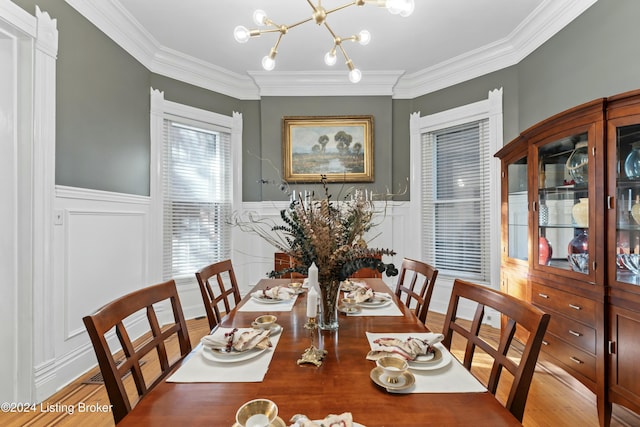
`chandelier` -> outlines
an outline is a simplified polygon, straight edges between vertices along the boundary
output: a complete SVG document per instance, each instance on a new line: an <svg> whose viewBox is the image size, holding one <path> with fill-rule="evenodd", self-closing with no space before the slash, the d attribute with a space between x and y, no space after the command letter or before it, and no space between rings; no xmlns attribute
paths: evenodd
<svg viewBox="0 0 640 427"><path fill-rule="evenodd" d="M346 65L349 70L349 80L354 83L360 82L362 75L361 71L355 67L342 44L346 41L358 42L362 45L367 45L372 37L367 30L362 30L357 34L347 37L339 37L326 22L329 14L346 8L350 6L362 6L368 3L374 4L380 7L386 7L391 14L398 14L404 17L408 16L414 11L414 0L356 0L338 7L328 10L323 7L320 0L314 5L311 0L306 0L313 10L311 17L289 25L279 25L270 19L263 10L256 10L253 14L253 19L256 25L267 28L252 29L250 30L243 26L237 26L234 30L234 38L240 43L246 43L250 38L259 36L265 33L279 33L276 43L271 49L268 55L264 56L262 60L262 67L268 71L275 69L275 59L278 47L283 37L291 29L307 22L313 21L318 25L323 25L328 31L333 39L333 46L324 56L325 65L332 66L337 62L337 50L341 52L345 59Z"/></svg>

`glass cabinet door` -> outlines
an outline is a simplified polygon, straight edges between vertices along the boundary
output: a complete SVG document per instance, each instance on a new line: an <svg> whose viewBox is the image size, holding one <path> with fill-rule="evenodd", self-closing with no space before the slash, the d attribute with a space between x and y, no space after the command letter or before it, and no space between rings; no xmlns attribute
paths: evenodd
<svg viewBox="0 0 640 427"><path fill-rule="evenodd" d="M508 184L508 257L528 261L528 193L527 189L528 177L527 157L526 156L507 166Z"/></svg>
<svg viewBox="0 0 640 427"><path fill-rule="evenodd" d="M616 281L637 285L640 284L640 124L616 127L617 174L616 179L617 207L616 212Z"/></svg>
<svg viewBox="0 0 640 427"><path fill-rule="evenodd" d="M549 142L539 147L537 163L537 196L534 219L537 223L538 237L537 258L534 263L538 266L549 266L583 274L590 274L589 249L589 165L588 133L584 132Z"/></svg>

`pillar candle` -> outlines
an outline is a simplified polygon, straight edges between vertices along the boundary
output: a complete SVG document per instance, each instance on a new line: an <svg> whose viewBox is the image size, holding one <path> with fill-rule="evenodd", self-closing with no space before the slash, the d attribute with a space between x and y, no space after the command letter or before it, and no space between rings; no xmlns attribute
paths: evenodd
<svg viewBox="0 0 640 427"><path fill-rule="evenodd" d="M317 316L318 304L318 294L314 287L310 287L307 296L307 304L306 313L308 318L314 318Z"/></svg>
<svg viewBox="0 0 640 427"><path fill-rule="evenodd" d="M316 289L316 293L317 292L318 280L318 269L315 263L315 262L309 267L308 272L308 278L309 286L310 290L312 288Z"/></svg>

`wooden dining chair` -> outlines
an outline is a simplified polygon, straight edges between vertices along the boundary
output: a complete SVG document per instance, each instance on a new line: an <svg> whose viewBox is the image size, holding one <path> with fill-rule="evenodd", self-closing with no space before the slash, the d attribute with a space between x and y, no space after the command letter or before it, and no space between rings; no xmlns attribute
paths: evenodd
<svg viewBox="0 0 640 427"><path fill-rule="evenodd" d="M395 293L398 298L404 301L404 304L409 308L414 308L414 313L422 323L426 322L427 314L436 280L439 271L427 263L411 259L405 258L402 263L396 286Z"/></svg>
<svg viewBox="0 0 640 427"><path fill-rule="evenodd" d="M492 394L496 395L504 368L512 375L504 383L508 393L504 405L521 423L523 416L527 397L539 353L548 324L550 315L527 302L487 287L456 279L454 283L449 305L444 322L443 332L444 336L443 344L447 349L451 349L452 340L462 338L465 347L463 365L481 381ZM505 318L497 343L494 335L483 333L481 328L486 308L492 309ZM466 304L475 304L475 313L471 322L458 318L458 308ZM482 370L472 370L474 357L478 358L479 365L490 366L488 378L482 379ZM517 327L525 331L526 341L521 342L513 340Z"/></svg>
<svg viewBox="0 0 640 427"><path fill-rule="evenodd" d="M280 252L274 252L274 270L276 272L291 268L295 265L295 261L291 256L286 253ZM279 278L302 279L306 278L306 275L296 272L289 272L281 275Z"/></svg>
<svg viewBox="0 0 640 427"><path fill-rule="evenodd" d="M173 369L192 349L185 320L174 280L144 288L125 295L107 304L91 315L85 316L83 320L94 348L104 382L112 407L112 413L116 424L126 416L140 399L144 398L154 387L170 374ZM155 311L160 307L166 307L172 315L172 320L162 325ZM146 332L134 347L130 334L132 330ZM170 359L175 352L175 337L179 346L179 356ZM141 369L144 362L153 368ZM133 394L133 381L137 394ZM115 336L111 334L115 329ZM158 367L160 372L156 374Z"/></svg>
<svg viewBox="0 0 640 427"><path fill-rule="evenodd" d="M241 296L231 260L225 260L208 265L195 273L199 286L209 324L211 330L220 323L223 316L231 311L232 308L240 302Z"/></svg>

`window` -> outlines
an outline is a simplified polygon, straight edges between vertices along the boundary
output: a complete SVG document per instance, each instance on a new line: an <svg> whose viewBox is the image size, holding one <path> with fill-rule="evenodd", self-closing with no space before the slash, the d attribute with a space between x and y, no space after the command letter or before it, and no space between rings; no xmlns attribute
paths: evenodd
<svg viewBox="0 0 640 427"><path fill-rule="evenodd" d="M411 184L411 204L416 206L410 212L410 224L419 226L420 238L407 247L410 252L421 254L422 259L438 268L443 279L461 277L481 283L497 285L499 281L500 241L500 162L491 155L502 146L502 88L489 92L487 99L431 115L420 117L419 112L411 115L411 175L414 179Z"/></svg>
<svg viewBox="0 0 640 427"><path fill-rule="evenodd" d="M151 221L150 252L152 268L152 279L159 280L173 279L188 292L198 288L194 272L209 264L232 257L232 228L227 221L233 210L241 202L242 114L234 112L231 117L165 100L163 92L151 88Z"/></svg>
<svg viewBox="0 0 640 427"><path fill-rule="evenodd" d="M193 126L174 120L164 120L163 169L162 177L163 196L163 275L165 279L187 276L192 276L196 271L212 262L230 258L231 238L230 227L225 223L232 210L230 133L204 127L204 124Z"/></svg>
<svg viewBox="0 0 640 427"><path fill-rule="evenodd" d="M488 281L490 264L488 258L482 255L488 253L490 229L488 162L489 155L488 132L488 120L482 120L423 134L422 191L423 252L428 263L435 265L443 274Z"/></svg>

